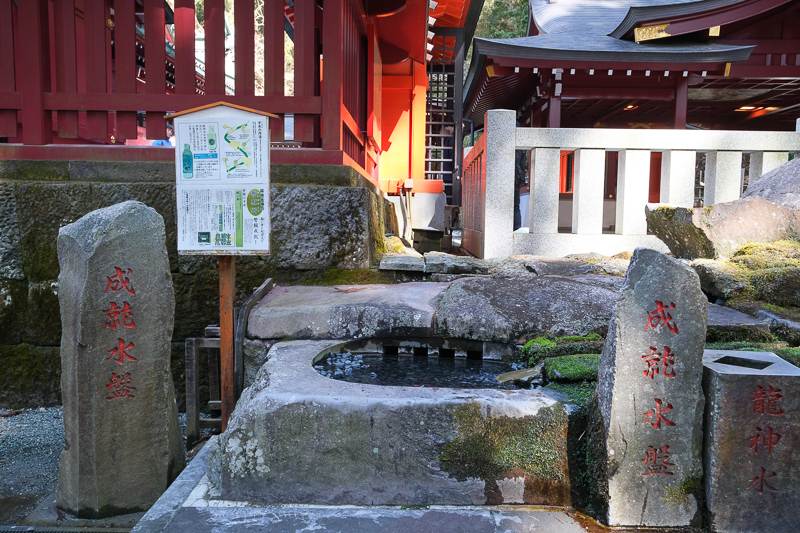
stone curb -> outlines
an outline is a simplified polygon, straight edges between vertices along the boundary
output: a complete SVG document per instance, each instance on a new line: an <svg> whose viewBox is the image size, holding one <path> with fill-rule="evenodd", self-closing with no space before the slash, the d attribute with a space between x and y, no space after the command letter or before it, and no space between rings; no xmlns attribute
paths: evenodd
<svg viewBox="0 0 800 533"><path fill-rule="evenodd" d="M205 474L207 467L207 462L210 451L213 447L218 436L214 435L209 439L194 458L167 490L147 512L131 531L131 533L153 533L165 531L170 522Z"/></svg>

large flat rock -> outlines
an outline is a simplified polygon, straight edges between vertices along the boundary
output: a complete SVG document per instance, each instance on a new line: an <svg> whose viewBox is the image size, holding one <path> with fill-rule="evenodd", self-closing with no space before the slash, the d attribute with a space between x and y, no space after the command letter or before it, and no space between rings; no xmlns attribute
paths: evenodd
<svg viewBox="0 0 800 533"><path fill-rule="evenodd" d="M648 230L652 232L668 246L671 253L676 257L686 259L706 258L711 259L729 258L740 246L748 243L777 241L785 239L794 239L800 226L800 212L757 196L753 196L734 201L721 203L708 207L691 209L667 206L661 206L655 209L645 208Z"/></svg>
<svg viewBox="0 0 800 533"><path fill-rule="evenodd" d="M570 276L531 276L523 278L466 278L447 283L417 282L403 284L318 287L277 287L254 308L249 319L248 337L266 340L287 339L331 339L410 336L415 337L445 336L449 338L502 343L516 343L538 334L572 335L605 334L623 279L615 276L590 274ZM709 305L708 327L723 331L742 331L742 327L757 335L768 330L767 324L738 311L717 305Z"/></svg>
<svg viewBox="0 0 800 533"><path fill-rule="evenodd" d="M410 336L430 336L435 303L441 292L447 287L447 283L427 283L415 282L398 285L377 285L306 287L277 287L252 310L249 320L248 333L250 337L265 339L311 338L316 339L329 339Z"/></svg>
<svg viewBox="0 0 800 533"><path fill-rule="evenodd" d="M438 334L459 338L510 343L538 334L572 335L605 334L617 298L616 280L606 280L611 276L585 275L570 276L542 276L526 278L468 279L454 281L443 294L437 309L435 329Z"/></svg>

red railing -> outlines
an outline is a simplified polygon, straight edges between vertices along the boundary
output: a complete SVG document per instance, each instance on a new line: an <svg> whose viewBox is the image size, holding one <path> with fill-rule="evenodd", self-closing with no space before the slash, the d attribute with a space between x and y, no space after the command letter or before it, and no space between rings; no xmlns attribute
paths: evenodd
<svg viewBox="0 0 800 533"><path fill-rule="evenodd" d="M135 155L132 147L113 146L137 138L143 117L147 139L165 139L165 113L223 101L281 115L294 114L294 140L302 142L303 150L277 150L273 162L351 164L364 173L378 159L366 141L368 92L378 81L368 76L368 37L378 42L374 32L368 31L358 0L326 0L324 12L314 0L294 0L291 10L284 0L265 0L264 26L264 95L255 95L255 26L252 0L234 0L235 95L226 94L224 0L204 0L205 70L196 68L194 0L174 0L174 40L165 29L166 13L164 0L0 0L0 137L6 137L8 144L0 143L0 157L23 159L64 159L172 160L172 152L151 147ZM293 24L295 95L284 96L284 20ZM284 141L283 120L275 120L272 128L272 141Z"/></svg>
<svg viewBox="0 0 800 533"><path fill-rule="evenodd" d="M486 187L486 168L485 163L486 141L486 135L482 135L478 140L464 159L464 168L462 180L462 247L477 257L483 257L484 208Z"/></svg>

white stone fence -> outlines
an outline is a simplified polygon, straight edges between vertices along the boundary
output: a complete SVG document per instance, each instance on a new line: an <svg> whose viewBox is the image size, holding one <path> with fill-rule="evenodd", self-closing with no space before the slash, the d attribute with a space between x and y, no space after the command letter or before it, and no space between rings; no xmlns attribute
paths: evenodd
<svg viewBox="0 0 800 533"><path fill-rule="evenodd" d="M750 181L788 161L788 152L800 152L800 133L708 130L524 128L516 126L515 111L493 110L486 113L484 134L465 158L462 188L462 246L477 257L488 258L524 254L556 256L593 252L609 255L643 246L668 251L662 241L647 233L645 210L649 198L651 152L662 152L660 192L660 204L691 208L694 204L696 152L706 152L704 206L735 200L741 196L742 153L750 153ZM517 149L531 151L530 191L526 220L521 221L529 232L513 232L514 198L514 156ZM561 150L574 151L571 233L558 233ZM615 202L604 199L606 152L619 152ZM613 233L603 233L604 202L608 216L614 217Z"/></svg>

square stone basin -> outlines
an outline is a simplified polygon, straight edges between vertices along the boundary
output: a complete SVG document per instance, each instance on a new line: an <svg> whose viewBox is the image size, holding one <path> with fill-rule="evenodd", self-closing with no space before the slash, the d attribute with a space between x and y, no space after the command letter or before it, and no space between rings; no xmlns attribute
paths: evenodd
<svg viewBox="0 0 800 533"><path fill-rule="evenodd" d="M222 499L270 503L300 503L370 505L461 505L518 503L556 505L570 505L567 459L567 412L564 405L539 390L452 389L385 386L344 382L323 377L312 366L317 360L347 344L330 340L282 342L273 346L253 385L245 390L236 407L225 433L219 438L209 460L209 477Z"/></svg>

